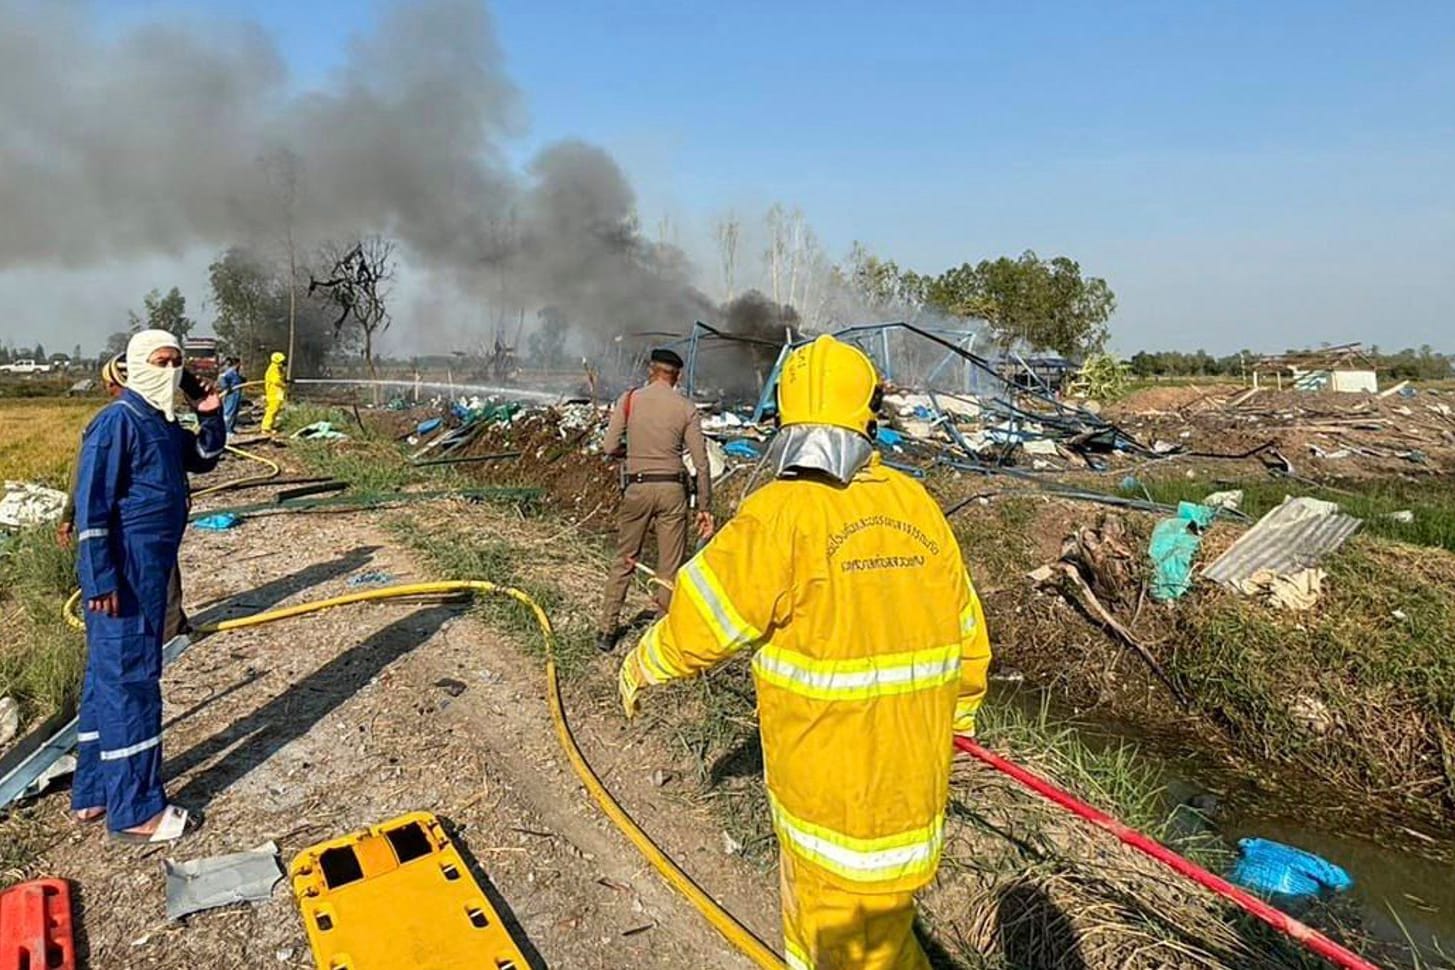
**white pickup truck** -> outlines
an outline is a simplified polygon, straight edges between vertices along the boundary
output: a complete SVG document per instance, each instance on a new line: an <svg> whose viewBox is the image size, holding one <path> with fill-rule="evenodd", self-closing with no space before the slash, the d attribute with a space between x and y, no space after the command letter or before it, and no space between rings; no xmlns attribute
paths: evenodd
<svg viewBox="0 0 1455 970"><path fill-rule="evenodd" d="M31 374L48 373L52 369L50 364L32 359L21 359L9 364L0 365L0 372L19 374Z"/></svg>

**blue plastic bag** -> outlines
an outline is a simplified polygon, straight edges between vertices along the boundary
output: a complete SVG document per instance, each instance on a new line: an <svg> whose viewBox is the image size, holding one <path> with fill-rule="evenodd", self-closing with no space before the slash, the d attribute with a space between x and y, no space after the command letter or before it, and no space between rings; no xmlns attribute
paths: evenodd
<svg viewBox="0 0 1455 970"><path fill-rule="evenodd" d="M233 527L240 521L239 517L230 513L216 513L196 520L193 524L196 528L208 531L224 531Z"/></svg>
<svg viewBox="0 0 1455 970"><path fill-rule="evenodd" d="M904 440L904 436L899 432L893 429L885 427L879 427L876 432L876 436L879 443L889 447L896 447L902 444Z"/></svg>
<svg viewBox="0 0 1455 970"><path fill-rule="evenodd" d="M1257 838L1244 838L1237 843L1241 854L1227 878L1246 889L1266 895L1281 895L1299 898L1316 896L1326 891L1331 893L1344 892L1353 886L1353 880L1344 869L1312 853L1273 841Z"/></svg>
<svg viewBox="0 0 1455 970"><path fill-rule="evenodd" d="M416 426L416 434L421 436L429 434L436 430L443 424L443 420L438 417L423 420Z"/></svg>
<svg viewBox="0 0 1455 970"><path fill-rule="evenodd" d="M1193 559L1201 541L1202 531L1211 523L1216 510L1196 503L1180 502L1177 517L1160 520L1154 528L1149 545L1149 552L1155 571L1151 594L1154 599L1162 601L1180 598L1191 586L1191 572Z"/></svg>
<svg viewBox="0 0 1455 970"><path fill-rule="evenodd" d="M755 459L759 457L759 452L757 448L752 442L745 439L737 439L723 444L723 453L729 456L747 459Z"/></svg>

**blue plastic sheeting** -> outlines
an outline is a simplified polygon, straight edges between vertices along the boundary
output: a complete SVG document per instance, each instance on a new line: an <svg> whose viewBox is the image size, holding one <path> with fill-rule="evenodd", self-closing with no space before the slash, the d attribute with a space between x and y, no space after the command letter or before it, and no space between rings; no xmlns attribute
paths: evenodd
<svg viewBox="0 0 1455 970"><path fill-rule="evenodd" d="M902 444L904 440L904 436L899 432L887 427L879 427L876 432L876 436L879 443L891 447L896 447Z"/></svg>
<svg viewBox="0 0 1455 970"><path fill-rule="evenodd" d="M230 513L218 513L195 520L192 524L196 528L208 531L222 531L232 528L240 521L239 517Z"/></svg>
<svg viewBox="0 0 1455 970"><path fill-rule="evenodd" d="M1233 882L1247 889L1267 896L1280 895L1298 898L1312 897L1327 891L1333 893L1346 891L1353 886L1353 880L1344 869L1312 853L1273 841L1256 838L1244 838L1238 844L1240 855L1228 877Z"/></svg>
<svg viewBox="0 0 1455 970"><path fill-rule="evenodd" d="M423 421L418 424L416 428L416 434L421 436L429 434L438 429L444 423L441 418L435 417Z"/></svg>
<svg viewBox="0 0 1455 970"><path fill-rule="evenodd" d="M1196 503L1180 502L1177 517L1160 520L1155 527L1150 541L1149 550L1155 572L1151 593L1154 599L1162 601L1180 598L1190 588L1192 563L1202 537L1202 532L1212 521L1216 510Z"/></svg>
<svg viewBox="0 0 1455 970"><path fill-rule="evenodd" d="M759 450L752 442L745 439L737 439L723 444L723 453L729 456L747 459L755 459L759 457Z"/></svg>

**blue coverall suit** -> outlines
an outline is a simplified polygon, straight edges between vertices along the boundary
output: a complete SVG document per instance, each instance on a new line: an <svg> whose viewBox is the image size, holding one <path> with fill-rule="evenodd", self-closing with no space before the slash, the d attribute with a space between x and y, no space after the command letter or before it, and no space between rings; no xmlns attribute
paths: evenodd
<svg viewBox="0 0 1455 970"><path fill-rule="evenodd" d="M129 388L95 417L84 433L75 498L79 581L85 602L116 591L119 598L119 616L85 611L88 655L78 717L77 760L71 804L77 810L105 805L109 827L114 831L137 827L159 813L167 804L161 776L161 658L170 578L175 568L189 508L187 472L212 471L227 440L220 411L200 417L200 433L195 435L165 417Z"/></svg>
<svg viewBox="0 0 1455 970"><path fill-rule="evenodd" d="M219 380L219 389L223 394L223 418L226 429L229 434L233 433L242 398L241 391L237 389L245 382L245 378L237 368L229 366L221 374Z"/></svg>

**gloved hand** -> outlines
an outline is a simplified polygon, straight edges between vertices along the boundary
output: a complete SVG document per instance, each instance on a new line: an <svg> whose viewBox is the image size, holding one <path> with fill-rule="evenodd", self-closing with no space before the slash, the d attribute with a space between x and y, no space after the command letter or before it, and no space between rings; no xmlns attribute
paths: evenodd
<svg viewBox="0 0 1455 970"><path fill-rule="evenodd" d="M974 711L957 710L952 725L953 734L970 738L974 738L976 733L975 716Z"/></svg>
<svg viewBox="0 0 1455 970"><path fill-rule="evenodd" d="M639 704L638 696L641 686L639 678L639 664L633 653L627 656L621 667L619 675L619 693L626 718L630 720L637 714Z"/></svg>

